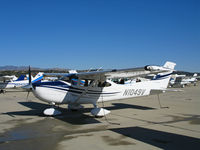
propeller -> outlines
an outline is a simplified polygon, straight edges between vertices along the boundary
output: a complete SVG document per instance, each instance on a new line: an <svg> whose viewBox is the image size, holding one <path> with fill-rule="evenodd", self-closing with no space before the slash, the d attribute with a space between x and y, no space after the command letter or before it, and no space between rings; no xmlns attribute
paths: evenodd
<svg viewBox="0 0 200 150"><path fill-rule="evenodd" d="M31 77L31 69L29 64L29 69L28 73L29 77L29 85L32 85L31 80L32 80Z"/></svg>
<svg viewBox="0 0 200 150"><path fill-rule="evenodd" d="M29 101L28 98L30 93L32 89L32 84L31 73L31 69L29 64L28 76L29 80L29 83L27 87L28 92L27 95L26 100Z"/></svg>

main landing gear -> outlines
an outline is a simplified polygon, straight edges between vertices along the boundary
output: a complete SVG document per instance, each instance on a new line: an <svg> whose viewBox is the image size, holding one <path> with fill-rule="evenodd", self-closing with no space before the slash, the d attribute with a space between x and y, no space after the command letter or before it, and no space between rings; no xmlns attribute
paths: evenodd
<svg viewBox="0 0 200 150"><path fill-rule="evenodd" d="M91 111L91 114L96 117L103 117L110 113L110 111L103 108L97 108L99 107L95 104L94 103L94 107Z"/></svg>
<svg viewBox="0 0 200 150"><path fill-rule="evenodd" d="M96 106L98 105L94 105L94 107L91 111L91 114L96 117L103 117L110 113L110 111L103 108L100 108ZM52 107L50 108L48 108L43 111L44 115L51 116L56 116L61 114L61 111L60 111L56 108L55 103L51 103ZM69 104L68 106L68 110L69 109L73 111L76 111L83 108L83 106L79 104L75 105L76 104L71 105L73 104Z"/></svg>
<svg viewBox="0 0 200 150"><path fill-rule="evenodd" d="M91 114L96 117L103 117L108 114L110 113L110 111L103 108L95 108L91 110Z"/></svg>
<svg viewBox="0 0 200 150"><path fill-rule="evenodd" d="M62 113L60 111L52 107L53 108L48 108L43 111L44 115L51 116L61 115L60 114Z"/></svg>
<svg viewBox="0 0 200 150"><path fill-rule="evenodd" d="M51 103L52 107L50 108L48 108L43 111L44 115L50 116L54 116L59 115L61 114L61 110L60 112L59 110L55 108L55 103Z"/></svg>
<svg viewBox="0 0 200 150"><path fill-rule="evenodd" d="M111 112L107 110L102 108L98 108L97 105L94 105L94 107L91 111L91 114L96 117L102 117L110 113ZM77 104L69 104L68 106L68 110L69 109L73 111L76 111L85 107L81 106L83 105Z"/></svg>

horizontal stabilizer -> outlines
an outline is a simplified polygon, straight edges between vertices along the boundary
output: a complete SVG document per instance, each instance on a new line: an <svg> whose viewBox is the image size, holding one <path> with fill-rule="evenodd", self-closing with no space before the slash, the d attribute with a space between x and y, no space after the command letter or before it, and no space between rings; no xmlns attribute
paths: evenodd
<svg viewBox="0 0 200 150"><path fill-rule="evenodd" d="M150 95L154 95L163 93L168 92L181 92L184 90L176 89L153 89L150 91Z"/></svg>

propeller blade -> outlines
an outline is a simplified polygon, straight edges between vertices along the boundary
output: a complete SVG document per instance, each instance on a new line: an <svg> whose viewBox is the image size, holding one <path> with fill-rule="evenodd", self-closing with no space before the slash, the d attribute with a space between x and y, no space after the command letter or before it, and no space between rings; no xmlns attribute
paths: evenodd
<svg viewBox="0 0 200 150"><path fill-rule="evenodd" d="M31 85L31 80L32 82L31 75L31 69L29 65L29 73L28 71L29 77L29 85Z"/></svg>
<svg viewBox="0 0 200 150"><path fill-rule="evenodd" d="M28 91L26 99L28 102L28 99L30 91Z"/></svg>

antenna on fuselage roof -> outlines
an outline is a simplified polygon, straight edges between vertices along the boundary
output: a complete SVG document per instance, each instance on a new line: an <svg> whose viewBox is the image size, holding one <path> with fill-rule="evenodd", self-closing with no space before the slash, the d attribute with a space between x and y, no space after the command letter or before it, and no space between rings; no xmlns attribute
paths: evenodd
<svg viewBox="0 0 200 150"><path fill-rule="evenodd" d="M98 71L100 70L104 67L102 65L99 69L96 70Z"/></svg>
<svg viewBox="0 0 200 150"><path fill-rule="evenodd" d="M104 67L102 66L98 69L96 70L99 71ZM86 72L90 72L93 68L91 68Z"/></svg>

